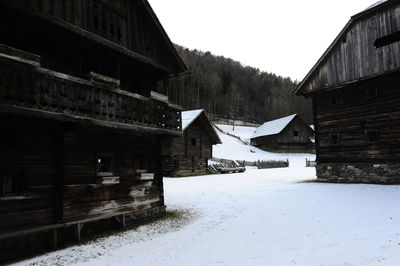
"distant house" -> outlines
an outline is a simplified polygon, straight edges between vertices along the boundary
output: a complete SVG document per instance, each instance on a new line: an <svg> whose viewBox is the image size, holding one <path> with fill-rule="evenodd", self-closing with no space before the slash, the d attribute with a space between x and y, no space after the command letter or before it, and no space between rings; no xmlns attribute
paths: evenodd
<svg viewBox="0 0 400 266"><path fill-rule="evenodd" d="M299 115L295 114L286 117L267 122L257 128L251 138L251 144L259 148L267 151L288 152L313 152L313 140L314 132L312 128L304 122L302 118Z"/></svg>
<svg viewBox="0 0 400 266"><path fill-rule="evenodd" d="M165 175L174 176L181 176L205 174L207 171L208 161L212 156L212 146L221 143L221 141L213 126L209 120L204 110L200 109L201 110L195 110L182 112L182 123L183 137L178 137L163 143L162 152L165 156L163 156L163 166Z"/></svg>
<svg viewBox="0 0 400 266"><path fill-rule="evenodd" d="M319 180L334 182L389 183L400 183L400 92L399 88L400 80L400 1L387 0L379 2L352 17L345 27L296 89L294 94L312 98L314 113L314 122L316 134L317 168L317 176Z"/></svg>

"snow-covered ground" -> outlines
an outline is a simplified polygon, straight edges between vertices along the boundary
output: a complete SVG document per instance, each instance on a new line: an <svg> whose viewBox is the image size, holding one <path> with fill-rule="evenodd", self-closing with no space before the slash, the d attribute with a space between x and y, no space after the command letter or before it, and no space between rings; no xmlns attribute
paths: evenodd
<svg viewBox="0 0 400 266"><path fill-rule="evenodd" d="M68 265L72 264L85 265L308 265L400 265L400 186L356 185L328 184L300 182L315 178L315 169L295 166L289 168L264 170L249 169L244 174L216 175L175 179L165 178L165 198L169 210L181 211L183 216L182 220L166 220L142 226L135 230L125 232L82 245L51 253L19 263L22 265Z"/></svg>
<svg viewBox="0 0 400 266"><path fill-rule="evenodd" d="M246 140L250 140L251 137L256 129L256 127L242 126L238 126L232 127L234 126L230 125L217 124L218 127L222 130L236 136L240 136L242 138Z"/></svg>
<svg viewBox="0 0 400 266"><path fill-rule="evenodd" d="M312 155L271 154L256 149L256 153L251 153L248 146L238 144L221 134L224 142L214 156L232 156L236 159L249 159L245 156L261 159L288 158L291 163L289 168L259 170L250 168L243 174L214 175L185 178L164 178L165 200L169 211L179 214L176 219L165 219L130 230L27 260L18 265L208 265L396 265L400 265L400 186L326 184L307 182L316 178L314 168L306 168L304 161L306 157L312 159Z"/></svg>
<svg viewBox="0 0 400 266"><path fill-rule="evenodd" d="M305 158L315 160L315 154L293 154L277 153L267 152L250 145L245 145L239 140L235 138L217 131L218 134L223 144L218 144L213 146L213 157L226 159L237 160L255 161L260 160L285 160L289 159L291 165L293 162L294 164L305 165ZM250 134L249 132L254 132L255 128L247 127L235 126L235 133L229 132L243 138L244 138ZM225 131L229 128L220 128ZM224 126L227 127L233 127L231 126ZM220 127L224 125L219 125Z"/></svg>

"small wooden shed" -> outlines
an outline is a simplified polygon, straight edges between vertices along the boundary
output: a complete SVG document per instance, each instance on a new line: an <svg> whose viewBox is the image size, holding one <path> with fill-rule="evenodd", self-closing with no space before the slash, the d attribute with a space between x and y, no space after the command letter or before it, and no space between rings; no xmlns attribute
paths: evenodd
<svg viewBox="0 0 400 266"><path fill-rule="evenodd" d="M259 148L267 151L284 152L314 152L314 145L313 141L314 131L298 114L294 114L289 116L267 122L256 129L251 138L251 144Z"/></svg>
<svg viewBox="0 0 400 266"><path fill-rule="evenodd" d="M164 142L163 149L163 164L164 174L168 176L178 176L199 175L207 173L208 160L212 157L212 146L221 143L221 141L218 135L204 110L201 109L182 112L182 123L183 137L178 137Z"/></svg>
<svg viewBox="0 0 400 266"><path fill-rule="evenodd" d="M400 184L400 92L399 88L400 78L400 0L382 0L361 12L353 16L345 27L295 90L294 94L312 98L316 136L317 164L317 176L319 180L333 182L390 183Z"/></svg>

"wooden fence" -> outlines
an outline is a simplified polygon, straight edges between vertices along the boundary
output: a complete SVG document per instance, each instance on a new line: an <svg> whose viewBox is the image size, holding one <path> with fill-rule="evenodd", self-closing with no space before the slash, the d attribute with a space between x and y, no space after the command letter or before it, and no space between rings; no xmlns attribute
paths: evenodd
<svg viewBox="0 0 400 266"><path fill-rule="evenodd" d="M233 160L219 159L220 164L212 164L207 167L207 172L210 173L230 173L245 172L246 170L246 168L242 165L236 161Z"/></svg>
<svg viewBox="0 0 400 266"><path fill-rule="evenodd" d="M214 158L210 158L210 160L217 162L228 164L232 164L230 163L235 162L240 166L242 167L249 166L255 166L259 168L257 169L277 168L289 167L289 160L283 161L285 160L272 160L264 161L260 160L256 161L234 160L231 160L219 158L212 157Z"/></svg>

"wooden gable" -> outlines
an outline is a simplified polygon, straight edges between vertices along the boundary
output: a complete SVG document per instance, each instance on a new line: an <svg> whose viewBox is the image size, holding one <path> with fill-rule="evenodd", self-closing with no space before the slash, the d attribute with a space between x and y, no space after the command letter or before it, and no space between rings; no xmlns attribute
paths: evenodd
<svg viewBox="0 0 400 266"><path fill-rule="evenodd" d="M387 1L382 1L370 8L352 17L346 26L296 89L294 94L301 95L306 95L321 89L343 86L347 84L381 75L385 73L392 73L400 70L400 59L399 55L400 45L400 1L396 0L389 0Z"/></svg>
<svg viewBox="0 0 400 266"><path fill-rule="evenodd" d="M1 3L45 20L47 23L51 23L86 38L92 39L96 42L102 42L97 37L102 37L104 45L112 49L121 51L121 47L127 49L124 53L134 52L135 54L130 53L130 55L153 64L162 66L165 71L172 73L178 73L187 69L176 51L173 45L149 4L146 0L135 1L121 0L89 0L85 1L75 0L65 0L61 1L45 0L32 0L12 1L6 0ZM109 44L110 41L120 47Z"/></svg>

